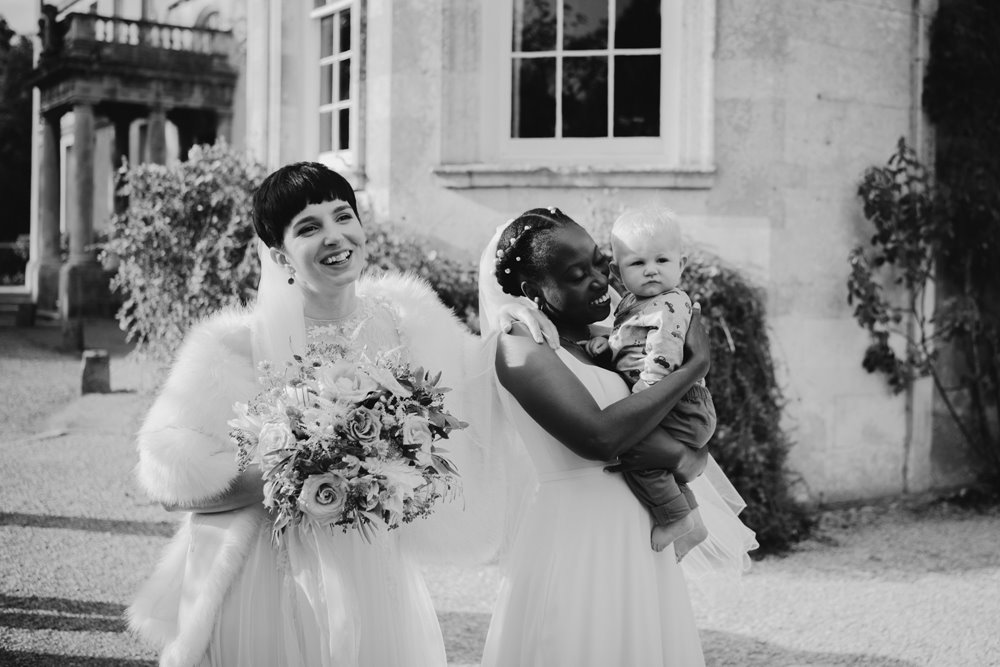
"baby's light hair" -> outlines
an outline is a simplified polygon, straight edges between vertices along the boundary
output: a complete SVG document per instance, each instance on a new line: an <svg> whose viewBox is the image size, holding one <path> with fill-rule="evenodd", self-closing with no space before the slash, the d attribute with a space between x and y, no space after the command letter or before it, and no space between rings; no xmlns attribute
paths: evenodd
<svg viewBox="0 0 1000 667"><path fill-rule="evenodd" d="M635 239L647 238L665 231L674 236L681 251L684 252L683 240L678 215L672 210L663 206L652 205L624 211L614 222L611 231L611 242L613 251L617 241L622 241L626 238Z"/></svg>

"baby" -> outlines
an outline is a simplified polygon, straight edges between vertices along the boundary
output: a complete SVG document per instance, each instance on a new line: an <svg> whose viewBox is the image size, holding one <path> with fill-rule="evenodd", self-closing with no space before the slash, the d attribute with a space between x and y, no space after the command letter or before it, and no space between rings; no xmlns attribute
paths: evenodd
<svg viewBox="0 0 1000 667"><path fill-rule="evenodd" d="M588 341L587 350L593 356L604 354L610 348L613 365L630 384L633 392L641 391L669 374L683 362L684 343L692 312L691 299L678 287L687 259L683 250L680 227L674 214L666 208L645 208L625 212L614 223L611 234L612 256L611 269L628 290L615 311L614 326L609 338L598 337ZM668 469L625 472L625 480L638 499L650 510L655 524L651 534L652 547L658 552L674 541L678 559L707 536L694 496L684 483L679 484ZM716 414L710 393L700 379L673 409L660 425L682 446L700 448L706 445L716 428Z"/></svg>

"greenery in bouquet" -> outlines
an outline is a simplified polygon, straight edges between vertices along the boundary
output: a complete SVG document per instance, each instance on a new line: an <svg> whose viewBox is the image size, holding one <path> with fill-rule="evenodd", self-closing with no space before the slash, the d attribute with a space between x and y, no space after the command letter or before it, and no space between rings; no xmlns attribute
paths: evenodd
<svg viewBox="0 0 1000 667"><path fill-rule="evenodd" d="M230 421L232 439L237 445L240 468L260 464L265 484L265 506L272 511L274 536L277 541L287 527L305 522L322 527L354 528L369 542L378 528L392 529L432 513L438 501L452 500L461 493L458 471L438 442L452 431L468 426L444 410L443 396L447 389L438 385L441 373L433 374L420 367L414 369L392 353L339 361L324 350L298 357L281 371L262 363L264 390L248 403L233 406L238 418Z"/></svg>

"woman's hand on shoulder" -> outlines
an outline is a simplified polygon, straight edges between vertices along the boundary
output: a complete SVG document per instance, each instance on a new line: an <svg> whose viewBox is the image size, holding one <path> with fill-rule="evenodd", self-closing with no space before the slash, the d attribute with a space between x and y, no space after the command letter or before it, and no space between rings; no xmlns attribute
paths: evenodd
<svg viewBox="0 0 1000 667"><path fill-rule="evenodd" d="M700 304L694 303L692 315L684 343L684 360L683 365L691 367L699 377L704 377L709 372L711 365L711 351L710 340L704 329L702 322Z"/></svg>
<svg viewBox="0 0 1000 667"><path fill-rule="evenodd" d="M513 302L502 305L498 313L500 328L505 333L511 332L515 323L521 323L535 343L540 344L547 342L552 349L556 349L560 347L558 331L550 319L534 306L526 305L525 300L520 299Z"/></svg>

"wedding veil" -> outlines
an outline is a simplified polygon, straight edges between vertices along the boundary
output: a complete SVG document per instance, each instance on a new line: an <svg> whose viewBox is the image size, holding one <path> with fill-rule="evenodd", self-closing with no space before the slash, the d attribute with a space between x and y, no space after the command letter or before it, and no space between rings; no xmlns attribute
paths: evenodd
<svg viewBox="0 0 1000 667"><path fill-rule="evenodd" d="M297 354L304 353L306 341L303 299L300 289L289 283L286 274L271 257L270 250L264 242L258 239L257 251L261 264L261 273L256 300L253 311L253 360L256 368L262 362L270 362L274 368L281 368Z"/></svg>
<svg viewBox="0 0 1000 667"><path fill-rule="evenodd" d="M481 404L490 408L490 416L486 423L491 432L506 487L506 523L501 544L501 563L537 481L523 444L512 427L509 415L511 397L500 385L495 372L496 339L500 331L499 312L503 305L517 301L518 297L504 293L494 274L499 238L512 220L499 226L481 255L479 269L480 324L485 343L477 370L492 381L474 383L490 390L493 396L481 399ZM737 518L746 504L714 459L709 455L709 462L702 476L692 482L691 486L699 500L710 537L690 552L682 562L682 568L689 583L711 601L718 601L738 587L741 576L750 566L747 551L757 547L753 532L746 528ZM616 292L609 288L614 306L621 298ZM610 326L612 319L610 315L602 324Z"/></svg>

